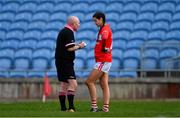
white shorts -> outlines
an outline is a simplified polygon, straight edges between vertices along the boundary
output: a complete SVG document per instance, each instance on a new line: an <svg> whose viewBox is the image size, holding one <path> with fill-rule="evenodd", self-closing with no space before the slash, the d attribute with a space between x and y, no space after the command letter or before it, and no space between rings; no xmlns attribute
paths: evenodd
<svg viewBox="0 0 180 118"><path fill-rule="evenodd" d="M96 62L94 66L94 70L95 69L102 71L106 73L108 73L110 69L112 63L110 62Z"/></svg>

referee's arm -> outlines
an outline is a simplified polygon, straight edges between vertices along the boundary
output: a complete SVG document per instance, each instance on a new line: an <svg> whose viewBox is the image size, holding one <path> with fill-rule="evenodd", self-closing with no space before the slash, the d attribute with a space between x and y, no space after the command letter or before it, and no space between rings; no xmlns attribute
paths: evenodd
<svg viewBox="0 0 180 118"><path fill-rule="evenodd" d="M68 51L75 51L84 47L84 44L79 43L81 44L71 43L70 43L66 45L66 47Z"/></svg>

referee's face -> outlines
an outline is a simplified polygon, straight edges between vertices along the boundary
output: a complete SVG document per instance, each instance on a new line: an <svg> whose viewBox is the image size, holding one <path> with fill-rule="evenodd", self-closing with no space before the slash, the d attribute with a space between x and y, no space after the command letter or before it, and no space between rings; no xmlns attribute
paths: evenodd
<svg viewBox="0 0 180 118"><path fill-rule="evenodd" d="M80 25L79 21L77 21L73 23L74 29L74 31L77 31Z"/></svg>

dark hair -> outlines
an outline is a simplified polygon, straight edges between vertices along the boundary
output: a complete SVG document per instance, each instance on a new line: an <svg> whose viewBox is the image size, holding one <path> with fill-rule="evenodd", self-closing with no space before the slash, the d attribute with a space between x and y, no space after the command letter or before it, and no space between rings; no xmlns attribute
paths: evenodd
<svg viewBox="0 0 180 118"><path fill-rule="evenodd" d="M105 19L105 14L102 12L98 12L100 11L96 12L93 16L94 19L94 17L98 19L102 18L103 20L103 24L105 24L106 18Z"/></svg>

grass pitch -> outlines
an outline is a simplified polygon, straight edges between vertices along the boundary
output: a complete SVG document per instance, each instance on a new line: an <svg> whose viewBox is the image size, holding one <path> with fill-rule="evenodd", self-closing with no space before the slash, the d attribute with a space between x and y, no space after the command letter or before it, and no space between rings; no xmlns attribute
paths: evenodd
<svg viewBox="0 0 180 118"><path fill-rule="evenodd" d="M148 101L144 100L130 101L111 101L110 104L110 112L106 113L102 112L98 112L94 113L89 112L90 108L90 104L89 101L82 101L78 100L80 101L75 101L75 104L77 112L72 113L68 112L61 112L60 110L58 101L49 101L45 103L34 101L36 102L22 102L0 103L0 117L162 117L180 117L180 100L172 101L166 101L162 100L154 101L156 100ZM99 107L102 106L102 103L98 103Z"/></svg>

